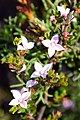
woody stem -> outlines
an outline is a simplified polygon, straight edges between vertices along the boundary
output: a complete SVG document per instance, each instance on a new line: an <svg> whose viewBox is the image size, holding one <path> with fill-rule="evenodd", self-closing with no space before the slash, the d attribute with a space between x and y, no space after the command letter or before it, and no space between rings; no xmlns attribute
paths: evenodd
<svg viewBox="0 0 80 120"><path fill-rule="evenodd" d="M46 108L46 104L43 104L39 112L39 114L37 118L37 120L42 120L42 118ZM45 103L49 102L48 101L48 98L46 94L44 95ZM45 86L45 91L46 89L48 93L48 91L46 87Z"/></svg>

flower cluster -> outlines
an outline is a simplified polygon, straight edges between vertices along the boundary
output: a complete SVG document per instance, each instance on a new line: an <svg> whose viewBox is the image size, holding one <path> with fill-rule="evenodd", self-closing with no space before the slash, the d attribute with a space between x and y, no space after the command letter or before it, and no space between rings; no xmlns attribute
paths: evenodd
<svg viewBox="0 0 80 120"><path fill-rule="evenodd" d="M12 99L10 103L8 104L12 106L16 105L20 105L21 107L26 109L27 107L27 102L30 100L31 92L30 90L29 92L27 88L30 87L32 87L36 85L37 83L38 85L38 82L33 80L30 80L26 82L26 87L24 87L20 90L11 90L11 92L13 95L14 99Z"/></svg>
<svg viewBox="0 0 80 120"><path fill-rule="evenodd" d="M48 23L42 22L34 17L33 16L33 20L30 21L29 21L31 26L29 33L24 32L26 36L22 35L21 36L16 43L19 43L15 45L17 45L17 49L16 50L19 56L18 58L19 58L20 58L18 66L19 68L15 70L17 74L18 78L20 76L21 79L20 80L22 88L20 90L12 89L11 92L14 98L10 101L9 105L14 106L15 106L19 109L27 111L28 106L29 108L33 107L29 104L34 104L33 101L35 102L35 105L32 106L37 106L37 105L41 100L41 104L46 105L52 106L52 102L54 102L54 106L56 102L56 104L60 104L62 101L62 107L66 109L74 108L74 103L70 100L68 98L64 98L65 94L66 96L66 91L63 87L62 89L58 91L62 92L60 94L55 88L55 86L59 88L59 87L68 85L68 79L64 74L63 70L65 66L63 64L63 66L60 64L64 62L61 60L67 60L65 56L65 53L67 57L68 56L67 52L70 51L70 46L69 49L67 44L73 41L69 41L70 37L72 37L72 39L76 39L69 34L70 28L69 28L71 22L72 25L74 21L75 23L77 20L75 17L74 11L70 11L72 10L70 8L66 8L63 6L57 6L52 12L53 13L49 13L48 18L45 18L50 20L45 20L49 22L49 24L48 28L47 25ZM54 119L58 120L58 118L62 115L61 112L57 111L59 112L55 113L51 119L55 118ZM49 102L48 99L48 97L52 97L53 100ZM57 63L60 65L55 69L59 69L58 70L54 70ZM71 13L70 20L69 18L70 12ZM27 10L28 17L29 15L30 15ZM29 116L31 113L31 111L29 111ZM61 74L58 74L58 72L61 72ZM74 58L72 57L74 56L70 57L68 58ZM27 18L30 20L30 17ZM58 22L59 20L59 24L57 24ZM15 60L15 61L19 61L17 60L19 59ZM27 28L26 32L28 30ZM33 40L33 41L30 40L34 39ZM25 74L22 73L25 72ZM52 92L49 91L52 90ZM57 26L56 28L54 27ZM32 48L32 52L31 50ZM59 56L59 60L58 58ZM22 69L21 67L22 65Z"/></svg>
<svg viewBox="0 0 80 120"><path fill-rule="evenodd" d="M15 105L19 105L23 108L27 108L27 103L31 95L31 91L30 91L27 89L26 88L32 87L38 84L38 81L34 80L28 80L26 84L26 87L23 87L20 91L18 90L11 90L12 95L13 93L14 100L13 98L9 104L9 105L13 105L11 106ZM31 78L41 77L40 76L43 78L46 78L47 74L48 76L48 71L51 69L53 64L52 63L48 64L46 64L43 68L42 65L40 63L36 62L34 63L34 67L36 71L32 73ZM24 63L23 66L19 72L20 73L25 71L26 70L26 66Z"/></svg>
<svg viewBox="0 0 80 120"><path fill-rule="evenodd" d="M9 104L9 105L13 105L11 106L15 105L19 105L23 108L27 108L27 102L31 94L31 92L25 91L23 89L22 87L21 91L17 90L11 90L12 95L13 93L14 100L13 98Z"/></svg>
<svg viewBox="0 0 80 120"><path fill-rule="evenodd" d="M31 91L26 91L28 90L24 91L26 90L21 89L21 91L15 90L11 90L12 94L13 94L14 98L9 104L10 105L18 105L18 103L21 107L26 108L27 106L27 102L29 99L31 95ZM65 49L59 44L58 45L59 39L59 37L57 33L55 36L53 36L51 40L47 39L49 40L43 40L42 43L45 47L48 47L48 51L49 57L52 57L54 55L55 51L61 51ZM43 68L42 66L39 62L35 62L34 65L35 71L31 74L31 78L41 77L40 76L43 78L46 78L48 74L48 71L52 68L53 64L53 63L46 64ZM19 44L17 48L17 50L23 50L32 49L34 46L34 42L28 42L28 40L23 36L21 36L21 39L22 45ZM28 82L27 80L26 87L32 87L38 83L38 82L33 80L29 80ZM24 63L21 69L21 70L18 71L18 73L24 72L26 70L26 66Z"/></svg>
<svg viewBox="0 0 80 120"><path fill-rule="evenodd" d="M13 95L14 99L10 101L12 102L9 103L9 105L19 105L23 108L27 108L27 102L30 98L31 94L31 91L27 91L27 90L25 87L24 91L22 87L21 91L17 90L11 90L11 92ZM42 44L46 47L48 48L48 54L50 58L54 55L56 51L61 51L65 49L59 44L58 45L59 41L59 36L60 35L56 34L50 39L52 40L48 39L42 40ZM48 72L52 67L53 63L46 64L43 68L42 66L39 62L35 62L34 65L35 71L31 74L31 78L33 78L40 77L40 75L43 79L47 77L48 73ZM29 41L25 38L27 37L21 36L21 42L18 44L17 49L19 51L21 51L31 49L34 47L34 42L27 42ZM70 9L68 8L64 9L66 8L59 6L57 6L58 11L60 11L61 15L62 16L66 19L68 14L69 14ZM31 87L32 87L36 85L37 83L38 85L38 82L34 80L29 80L28 82L27 80L26 87ZM26 70L26 66L25 63L24 63L21 69L21 70L18 71L18 73L24 72ZM66 37L67 37L67 32L65 33L64 31L63 35ZM75 17L74 19L71 20L74 21L75 21Z"/></svg>

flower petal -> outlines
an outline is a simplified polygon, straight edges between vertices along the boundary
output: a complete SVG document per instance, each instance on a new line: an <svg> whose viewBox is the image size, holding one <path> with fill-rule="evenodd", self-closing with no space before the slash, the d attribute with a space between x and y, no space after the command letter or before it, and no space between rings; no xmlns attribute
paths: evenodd
<svg viewBox="0 0 80 120"><path fill-rule="evenodd" d="M21 102L20 105L21 107L26 109L27 107L27 102L25 101Z"/></svg>
<svg viewBox="0 0 80 120"><path fill-rule="evenodd" d="M23 48L24 47L25 49L28 42L29 41L25 38L27 37L21 36Z"/></svg>
<svg viewBox="0 0 80 120"><path fill-rule="evenodd" d="M77 21L76 16L75 18L72 14L72 18L71 22L76 22Z"/></svg>
<svg viewBox="0 0 80 120"><path fill-rule="evenodd" d="M51 46L49 49L48 47L48 54L50 58L55 54L55 47L52 48Z"/></svg>
<svg viewBox="0 0 80 120"><path fill-rule="evenodd" d="M58 34L57 34L53 36L51 40L51 42L58 43L59 42L59 38Z"/></svg>
<svg viewBox="0 0 80 120"><path fill-rule="evenodd" d="M48 73L46 72L40 75L42 78L46 78L46 77Z"/></svg>
<svg viewBox="0 0 80 120"><path fill-rule="evenodd" d="M36 62L35 61L34 67L36 71L40 72L42 69L42 65L40 63Z"/></svg>
<svg viewBox="0 0 80 120"><path fill-rule="evenodd" d="M52 64L54 63L50 63L50 64L45 65L42 70L44 73L45 73L51 69L52 68Z"/></svg>
<svg viewBox="0 0 80 120"><path fill-rule="evenodd" d="M33 78L40 77L40 73L36 71L31 74L31 78Z"/></svg>
<svg viewBox="0 0 80 120"><path fill-rule="evenodd" d="M11 94L12 93L14 98L17 99L19 99L21 96L21 94L19 90L11 90Z"/></svg>
<svg viewBox="0 0 80 120"><path fill-rule="evenodd" d="M30 97L31 93L32 92L24 92L22 95L22 97L23 101L28 99Z"/></svg>
<svg viewBox="0 0 80 120"><path fill-rule="evenodd" d="M25 49L22 45L18 45L17 48L17 50L25 50Z"/></svg>
<svg viewBox="0 0 80 120"><path fill-rule="evenodd" d="M26 87L31 87L36 85L37 83L38 85L38 82L34 80L29 80L28 82L27 80Z"/></svg>
<svg viewBox="0 0 80 120"><path fill-rule="evenodd" d="M60 51L64 50L64 49L60 44L56 44L55 49L55 50Z"/></svg>
<svg viewBox="0 0 80 120"><path fill-rule="evenodd" d="M26 70L26 65L24 63L23 66L20 71L17 71L20 73Z"/></svg>
<svg viewBox="0 0 80 120"><path fill-rule="evenodd" d="M17 99L12 99L9 104L9 105L13 106L14 105L18 105L19 103Z"/></svg>
<svg viewBox="0 0 80 120"><path fill-rule="evenodd" d="M27 43L27 47L26 45L27 49L32 49L34 46L34 42L31 42Z"/></svg>
<svg viewBox="0 0 80 120"><path fill-rule="evenodd" d="M52 41L48 40L43 40L42 43L45 47L49 47L50 46L50 42Z"/></svg>
<svg viewBox="0 0 80 120"><path fill-rule="evenodd" d="M60 11L62 17L63 14L65 14L65 8L61 6L57 6L58 11Z"/></svg>
<svg viewBox="0 0 80 120"><path fill-rule="evenodd" d="M23 87L20 92L22 95L25 91L26 92L29 90L27 88Z"/></svg>
<svg viewBox="0 0 80 120"><path fill-rule="evenodd" d="M66 8L65 12L66 10L66 16L69 14L70 8Z"/></svg>

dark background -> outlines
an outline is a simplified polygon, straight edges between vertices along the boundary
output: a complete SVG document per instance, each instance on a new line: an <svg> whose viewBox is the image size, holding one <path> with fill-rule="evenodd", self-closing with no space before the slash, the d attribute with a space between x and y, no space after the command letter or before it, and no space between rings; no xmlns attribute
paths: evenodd
<svg viewBox="0 0 80 120"><path fill-rule="evenodd" d="M16 14L17 13L16 6L18 4L17 0L0 0L0 19L2 20L4 18L8 18L6 17L13 16L13 18Z"/></svg>
<svg viewBox="0 0 80 120"><path fill-rule="evenodd" d="M10 16L14 17L17 13L18 12L16 8L16 7L18 4L17 0L0 0L0 29L3 27L4 23L4 19L9 17ZM0 62L0 87L5 87L6 89L9 85L9 81L8 74L9 71L8 66L7 64L1 64Z"/></svg>
<svg viewBox="0 0 80 120"><path fill-rule="evenodd" d="M7 64L1 64L1 60L0 61L0 120L11 120L15 119L16 120L16 118L14 118L14 115L9 114L10 105L9 107L8 103L9 103L12 96L10 92L10 86L9 88L10 84L10 80L9 76L14 76L10 71ZM16 4L17 6L18 4L17 0L0 0L0 29L3 28L4 24L4 19L9 17L10 16L14 17L17 13L18 12L16 8ZM14 77L10 78L13 79L13 78ZM1 56L0 58L1 59Z"/></svg>

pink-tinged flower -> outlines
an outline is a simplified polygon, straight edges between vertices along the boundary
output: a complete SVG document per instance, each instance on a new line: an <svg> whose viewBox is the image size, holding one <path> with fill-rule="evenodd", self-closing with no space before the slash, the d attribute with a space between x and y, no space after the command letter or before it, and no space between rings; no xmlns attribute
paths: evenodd
<svg viewBox="0 0 80 120"><path fill-rule="evenodd" d="M48 53L49 57L52 57L55 53L55 51L61 51L65 49L59 44L58 45L59 39L59 38L58 34L57 34L53 36L51 40L47 39L48 40L43 40L42 43L45 47L48 47Z"/></svg>
<svg viewBox="0 0 80 120"><path fill-rule="evenodd" d="M11 92L13 95L14 99L12 99L10 103L9 104L9 105L14 106L15 105L19 105L23 108L27 108L27 102L31 94L31 92L27 92L26 90L20 90L22 91L16 90L11 90Z"/></svg>
<svg viewBox="0 0 80 120"><path fill-rule="evenodd" d="M62 114L61 111L57 111L56 115L59 116L63 115Z"/></svg>
<svg viewBox="0 0 80 120"><path fill-rule="evenodd" d="M34 80L29 80L28 82L27 80L26 87L32 87L38 84L38 82Z"/></svg>
<svg viewBox="0 0 80 120"><path fill-rule="evenodd" d="M26 69L26 65L24 63L20 71L17 72L19 73L24 72Z"/></svg>
<svg viewBox="0 0 80 120"><path fill-rule="evenodd" d="M51 21L55 20L55 16L53 15L50 16L50 21Z"/></svg>
<svg viewBox="0 0 80 120"><path fill-rule="evenodd" d="M70 9L71 8L66 8L65 10L64 6L57 6L58 11L60 11L62 17L63 16L66 20L67 18L68 13L69 15ZM76 19L72 14L71 22L76 22ZM72 11L72 13L73 15L74 11Z"/></svg>
<svg viewBox="0 0 80 120"><path fill-rule="evenodd" d="M64 35L66 37L67 37L69 33L66 31L65 31L61 34Z"/></svg>
<svg viewBox="0 0 80 120"><path fill-rule="evenodd" d="M53 67L52 66L53 63L48 64L43 67L42 66L40 63L37 62L36 61L34 65L35 71L32 73L31 78L41 77L40 76L43 78L46 78L47 75L49 70Z"/></svg>
<svg viewBox="0 0 80 120"><path fill-rule="evenodd" d="M75 13L78 14L80 14L80 9L77 9Z"/></svg>
<svg viewBox="0 0 80 120"><path fill-rule="evenodd" d="M66 31L65 31L61 34L66 38L64 39L69 40L69 35L68 37L69 33Z"/></svg>
<svg viewBox="0 0 80 120"><path fill-rule="evenodd" d="M40 35L39 40L43 40L44 38L45 37L41 36Z"/></svg>
<svg viewBox="0 0 80 120"><path fill-rule="evenodd" d="M74 105L73 101L69 100L68 98L64 98L62 104L63 108L67 109L71 109L74 108L75 105Z"/></svg>
<svg viewBox="0 0 80 120"><path fill-rule="evenodd" d="M23 50L32 49L34 46L34 42L28 42L28 40L23 36L21 36L22 45L19 44L17 47L17 50Z"/></svg>
<svg viewBox="0 0 80 120"><path fill-rule="evenodd" d="M71 8L66 8L66 9L62 6L57 6L58 11L60 11L62 17L63 16L66 20L68 13L69 15L70 9Z"/></svg>

